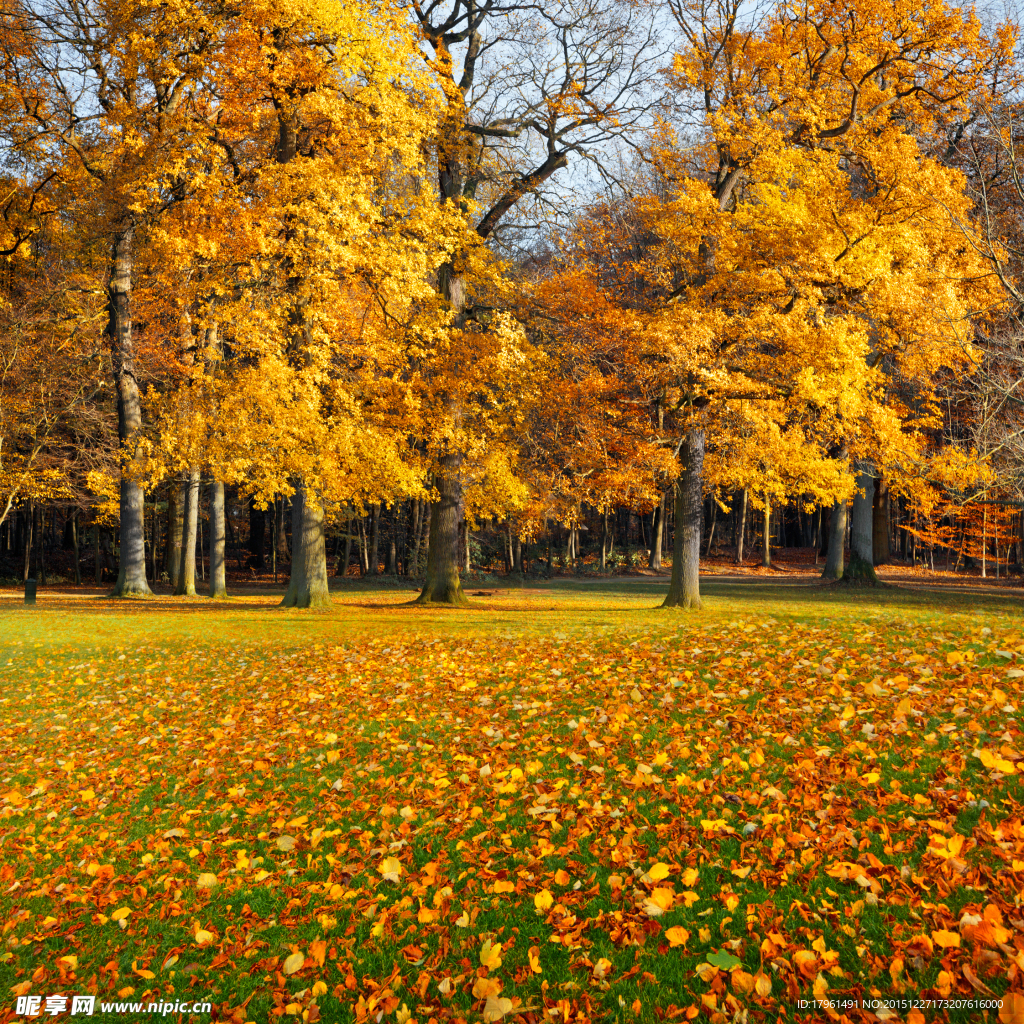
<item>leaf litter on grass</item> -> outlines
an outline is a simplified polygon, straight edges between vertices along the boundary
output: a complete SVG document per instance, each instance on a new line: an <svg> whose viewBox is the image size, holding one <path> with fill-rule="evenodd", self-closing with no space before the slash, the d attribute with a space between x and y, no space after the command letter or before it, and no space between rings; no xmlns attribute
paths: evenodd
<svg viewBox="0 0 1024 1024"><path fill-rule="evenodd" d="M220 1017L240 1021L276 1018L428 1021L775 1020L784 1006L797 1019L925 1019L900 1000L993 999L1022 991L1024 945L1019 709L1024 641L1019 634L943 631L911 621L898 631L869 622L815 625L771 620L604 632L597 638L402 638L317 644L304 652L251 642L181 653L157 645L126 647L84 660L80 651L54 652L6 672L0 819L3 932L0 973L12 997L56 992L136 1000L213 999ZM798 999L832 1001L801 1018ZM927 1019L961 1019L949 1008Z"/></svg>

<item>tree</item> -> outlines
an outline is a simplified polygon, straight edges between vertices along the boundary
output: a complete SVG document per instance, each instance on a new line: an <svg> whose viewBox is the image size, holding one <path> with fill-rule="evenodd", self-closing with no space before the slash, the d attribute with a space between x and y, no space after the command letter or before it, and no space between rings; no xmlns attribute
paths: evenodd
<svg viewBox="0 0 1024 1024"><path fill-rule="evenodd" d="M13 147L34 180L58 179L69 204L63 214L74 222L80 245L86 238L106 250L107 266L103 288L106 316L105 336L113 370L121 457L120 478L121 560L115 596L148 595L144 541L142 422L138 368L132 325L133 277L137 252L147 232L187 189L186 164L196 158L208 131L194 107L197 85L220 38L219 11L214 7L176 2L155 6L132 1L113 7L90 0L55 3L13 3L7 7L4 89L20 106L19 123L12 129Z"/></svg>
<svg viewBox="0 0 1024 1024"><path fill-rule="evenodd" d="M967 103L993 67L1009 60L1006 35L987 41L974 15L939 6L814 3L776 6L752 31L740 26L740 4L715 5L698 2L669 4L686 43L673 64L681 102L695 101L694 145L681 146L672 130L655 155L670 196L647 204L661 264L653 293L662 300L662 337L685 337L662 348L674 389L674 419L685 455L677 484L677 527L695 544L699 504L694 502L712 405L736 399L778 400L814 419L817 435L850 448L914 444L918 435L905 408L886 407L881 369L884 358L927 382L937 366L959 359L936 308L961 319L970 305L962 245L951 244L951 217L935 219L943 207L962 207L962 181L924 154L908 128L930 126L937 111ZM685 556L675 573L668 604L700 606L694 555Z"/></svg>
<svg viewBox="0 0 1024 1024"><path fill-rule="evenodd" d="M652 27L641 29L642 14L628 5L587 0L564 0L543 6L461 0L425 5L416 0L409 6L427 48L427 60L447 103L436 149L437 194L440 203L463 216L470 235L439 268L437 290L452 314L451 330L463 331L474 304L473 275L479 241L502 243L502 225L528 201L541 201L546 187L573 157L596 164L611 145L645 122L653 105L647 89L663 58ZM425 442L433 483L426 581L421 596L422 602L460 604L464 599L458 573L457 527L463 512L463 468L467 453L458 447L462 408L435 400ZM438 361L459 351L457 346L443 346L422 372L444 376L458 373L458 363L447 367Z"/></svg>
<svg viewBox="0 0 1024 1024"><path fill-rule="evenodd" d="M416 457L407 448L417 415L411 394L409 345L421 348L437 317L437 300L430 283L460 221L424 186L422 168L437 125L436 96L403 13L390 7L300 1L287 5L249 4L235 18L215 75L218 106L212 134L218 160L206 183L203 203L180 237L200 240L203 287L195 283L196 319L216 320L223 351L215 377L207 381L204 459L221 482L237 481L259 504L269 504L277 493L292 495L293 555L285 606L321 607L329 603L324 525L339 509L421 491Z"/></svg>

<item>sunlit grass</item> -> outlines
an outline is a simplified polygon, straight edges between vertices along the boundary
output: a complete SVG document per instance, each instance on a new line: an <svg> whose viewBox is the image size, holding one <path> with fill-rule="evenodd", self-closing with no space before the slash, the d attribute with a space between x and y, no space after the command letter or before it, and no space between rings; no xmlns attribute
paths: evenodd
<svg viewBox="0 0 1024 1024"><path fill-rule="evenodd" d="M410 607L411 589L346 589L322 615L280 610L269 591L219 604L164 598L124 605L93 597L45 594L34 609L20 606L13 591L0 601L1 741L7 753L0 791L0 913L6 922L0 977L9 995L95 993L102 1002L208 999L235 1020L460 1019L670 1021L696 1013L769 1020L813 997L967 999L1019 988L1019 896L1024 860L1018 808L1020 609L1010 601L901 592L708 584L700 615L657 610L663 585L634 581L528 582L522 587L486 587L467 612Z"/></svg>

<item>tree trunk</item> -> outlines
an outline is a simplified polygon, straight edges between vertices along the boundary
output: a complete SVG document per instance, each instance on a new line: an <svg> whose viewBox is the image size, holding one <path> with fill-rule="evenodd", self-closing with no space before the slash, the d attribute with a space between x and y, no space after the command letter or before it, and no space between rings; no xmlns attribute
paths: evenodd
<svg viewBox="0 0 1024 1024"><path fill-rule="evenodd" d="M462 520L461 454L449 453L439 458L439 468L435 478L435 486L439 499L431 505L426 575L424 588L416 601L426 604L436 603L459 606L467 604L459 576L459 527Z"/></svg>
<svg viewBox="0 0 1024 1024"><path fill-rule="evenodd" d="M288 607L321 609L330 606L327 572L327 564L323 507L314 494L310 493L301 479L296 479L295 492L292 498L292 553L290 582L281 605Z"/></svg>
<svg viewBox="0 0 1024 1024"><path fill-rule="evenodd" d="M94 528L94 580L97 585L102 584L102 574L104 562L100 528L98 524Z"/></svg>
<svg viewBox="0 0 1024 1024"><path fill-rule="evenodd" d="M164 567L168 575L171 586L176 591L179 579L182 541L182 519L184 503L185 486L182 480L171 481L168 492L168 514L167 547L165 554Z"/></svg>
<svg viewBox="0 0 1024 1024"><path fill-rule="evenodd" d="M853 497L851 519L851 558L858 558L870 565L873 561L873 544L872 537L873 529L874 479L869 465L861 463L858 467L856 482L858 488Z"/></svg>
<svg viewBox="0 0 1024 1024"><path fill-rule="evenodd" d="M823 579L837 580L842 578L844 569L844 550L847 516L847 506L845 501L836 501L833 506L829 526L829 541L826 562L822 575Z"/></svg>
<svg viewBox="0 0 1024 1024"><path fill-rule="evenodd" d="M200 474L198 468L190 471L184 494L182 542L177 585L174 591L175 596L196 596L195 580L196 574L196 548L198 525Z"/></svg>
<svg viewBox="0 0 1024 1024"><path fill-rule="evenodd" d="M110 346L116 391L121 470L120 477L120 553L118 578L111 596L120 597L144 596L152 594L146 576L143 486L132 476L137 464L135 448L142 425L140 397L134 359L131 313L134 225L120 228L114 238L110 274L107 289L107 339Z"/></svg>
<svg viewBox="0 0 1024 1024"><path fill-rule="evenodd" d="M663 492L658 506L655 511L655 516L652 528L652 538L649 562L649 567L654 570L662 570L662 548L666 500L666 494Z"/></svg>
<svg viewBox="0 0 1024 1024"><path fill-rule="evenodd" d="M513 538L512 550L513 549L512 569L513 573L522 575L523 570L522 543L518 533Z"/></svg>
<svg viewBox="0 0 1024 1024"><path fill-rule="evenodd" d="M745 532L747 516L748 494L747 489L743 489L741 493L741 502L738 526L738 533L736 559L736 563L740 565L743 561L744 553Z"/></svg>
<svg viewBox="0 0 1024 1024"><path fill-rule="evenodd" d="M210 598L221 599L227 597L226 581L225 493L223 481L215 479L210 484Z"/></svg>
<svg viewBox="0 0 1024 1024"><path fill-rule="evenodd" d="M701 535L702 495L702 473L705 440L703 429L693 429L684 438L680 450L681 471L675 485L675 532L673 558L670 588L662 607L701 608L701 601L699 591L699 566Z"/></svg>

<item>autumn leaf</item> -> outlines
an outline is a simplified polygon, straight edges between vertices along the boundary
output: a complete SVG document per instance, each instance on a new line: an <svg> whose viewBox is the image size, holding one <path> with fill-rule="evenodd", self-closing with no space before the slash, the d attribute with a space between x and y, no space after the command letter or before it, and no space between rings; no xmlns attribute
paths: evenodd
<svg viewBox="0 0 1024 1024"><path fill-rule="evenodd" d="M489 994L486 999L486 1002L483 1014L484 1020L490 1022L499 1020L512 1011L513 1005L512 1000L493 994Z"/></svg>
<svg viewBox="0 0 1024 1024"><path fill-rule="evenodd" d="M538 974L542 973L542 968L540 962L540 950L538 946L531 946L528 951L528 961L532 972Z"/></svg>
<svg viewBox="0 0 1024 1024"><path fill-rule="evenodd" d="M483 944L479 954L480 966L493 970L501 966L502 960L500 954L502 948L500 943L494 943L488 938Z"/></svg>
<svg viewBox="0 0 1024 1024"><path fill-rule="evenodd" d="M305 961L305 955L299 952L292 952L284 961L282 967L282 972L286 975L290 975L295 973L301 969Z"/></svg>
<svg viewBox="0 0 1024 1024"><path fill-rule="evenodd" d="M960 936L958 933L942 929L931 932L932 939L936 945L944 949L949 948L956 948L960 946Z"/></svg>
<svg viewBox="0 0 1024 1024"><path fill-rule="evenodd" d="M650 867L646 873L652 882L656 882L661 881L668 877L670 873L670 868L665 864L661 862L657 862Z"/></svg>
<svg viewBox="0 0 1024 1024"><path fill-rule="evenodd" d="M644 912L653 917L662 915L674 905L675 895L672 889L663 887L656 887L651 892L649 896L643 903Z"/></svg>
<svg viewBox="0 0 1024 1024"><path fill-rule="evenodd" d="M378 870L383 880L398 883L403 872L402 865L398 859L394 857L387 857L379 865Z"/></svg>

